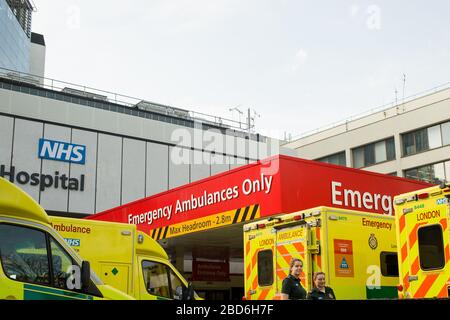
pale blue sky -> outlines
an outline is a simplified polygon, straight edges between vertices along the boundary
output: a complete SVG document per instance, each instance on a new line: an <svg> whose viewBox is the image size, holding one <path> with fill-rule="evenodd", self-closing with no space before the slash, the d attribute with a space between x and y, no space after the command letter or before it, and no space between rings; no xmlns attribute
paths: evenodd
<svg viewBox="0 0 450 320"><path fill-rule="evenodd" d="M369 1L229 0L135 0L131 1L81 0L34 0L38 9L33 18L33 31L44 34L47 46L46 76L192 110L232 118L229 108L239 106L243 111L250 106L262 116L256 122L257 131L279 138L286 131L296 135L360 113L394 100L397 87L399 100L403 95L402 76L406 74L405 97L450 81L450 2L445 0L425 1L413 0Z"/></svg>

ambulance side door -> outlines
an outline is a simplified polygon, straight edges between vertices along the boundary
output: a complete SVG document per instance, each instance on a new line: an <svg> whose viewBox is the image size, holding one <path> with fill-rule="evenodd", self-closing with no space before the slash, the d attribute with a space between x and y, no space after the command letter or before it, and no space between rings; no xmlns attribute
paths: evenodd
<svg viewBox="0 0 450 320"><path fill-rule="evenodd" d="M138 259L140 266L141 273L140 271L138 275L139 279L139 295L141 300L181 300L183 291L187 288L183 281L174 271L170 266L163 261L156 259L150 259L146 257L141 257Z"/></svg>
<svg viewBox="0 0 450 320"><path fill-rule="evenodd" d="M91 283L87 289L81 289L81 284L76 279L70 280L69 268L73 269L78 266L71 256L51 234L34 226L21 224L7 223L0 223L0 259L1 263L0 280L0 299L29 300L91 300L96 296L102 298L101 294L97 287Z"/></svg>

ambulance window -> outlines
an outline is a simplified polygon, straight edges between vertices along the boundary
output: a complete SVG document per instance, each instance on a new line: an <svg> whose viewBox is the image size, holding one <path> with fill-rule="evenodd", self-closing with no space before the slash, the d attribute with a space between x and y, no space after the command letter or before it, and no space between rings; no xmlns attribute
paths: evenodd
<svg viewBox="0 0 450 320"><path fill-rule="evenodd" d="M439 269L443 268L445 264L445 260L443 242L443 233L440 223L435 225L427 226L418 229L418 234L419 258L421 270Z"/></svg>
<svg viewBox="0 0 450 320"><path fill-rule="evenodd" d="M0 254L2 265L5 275L11 279L22 282L46 285L50 283L50 275L47 251L46 236L44 232L29 228L4 224L0 224Z"/></svg>
<svg viewBox="0 0 450 320"><path fill-rule="evenodd" d="M399 276L398 265L397 253L393 252L381 252L380 256L380 260L381 272L383 276L390 277L397 277Z"/></svg>
<svg viewBox="0 0 450 320"><path fill-rule="evenodd" d="M168 267L170 275L170 281L172 293L172 297L170 298L177 300L182 300L182 294L183 290L185 287L181 280L178 277L172 270Z"/></svg>
<svg viewBox="0 0 450 320"><path fill-rule="evenodd" d="M63 289L67 289L67 280L70 275L68 272L69 267L75 265L73 260L60 245L60 244L56 242L52 237L49 244L51 244L52 262L54 281L54 286Z"/></svg>
<svg viewBox="0 0 450 320"><path fill-rule="evenodd" d="M171 298L169 279L168 271L166 265L160 263L149 261L142 261L142 267L145 284L147 290L150 294L158 296L167 298Z"/></svg>
<svg viewBox="0 0 450 320"><path fill-rule="evenodd" d="M258 253L258 282L259 286L269 286L273 284L273 254L272 250L263 250Z"/></svg>

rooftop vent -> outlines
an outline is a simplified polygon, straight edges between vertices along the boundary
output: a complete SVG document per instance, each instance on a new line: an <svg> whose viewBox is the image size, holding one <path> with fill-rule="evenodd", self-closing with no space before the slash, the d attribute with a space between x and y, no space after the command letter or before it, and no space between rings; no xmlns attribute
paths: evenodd
<svg viewBox="0 0 450 320"><path fill-rule="evenodd" d="M106 96L93 93L85 91L75 89L66 87L60 91L71 94L75 95L103 101L108 101L108 97Z"/></svg>
<svg viewBox="0 0 450 320"><path fill-rule="evenodd" d="M143 100L141 101L135 105L136 108L147 111L154 112L166 115L170 115L175 116L181 118L189 119L191 118L188 110L178 108L154 103L147 101Z"/></svg>

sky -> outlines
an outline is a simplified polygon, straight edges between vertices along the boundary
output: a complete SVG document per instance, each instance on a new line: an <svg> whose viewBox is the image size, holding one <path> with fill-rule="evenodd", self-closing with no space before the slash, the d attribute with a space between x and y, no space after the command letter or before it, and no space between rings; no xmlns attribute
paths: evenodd
<svg viewBox="0 0 450 320"><path fill-rule="evenodd" d="M420 0L341 1L265 0L137 0L130 1L102 0L33 0L37 9L33 17L32 31L44 34L46 45L46 77L83 85L155 102L235 120L239 119L238 112L229 110L235 107L244 112L243 122L249 108L255 120L255 129L259 133L278 138L290 135L294 137L379 107L450 82L450 6L447 0L424 1Z"/></svg>

